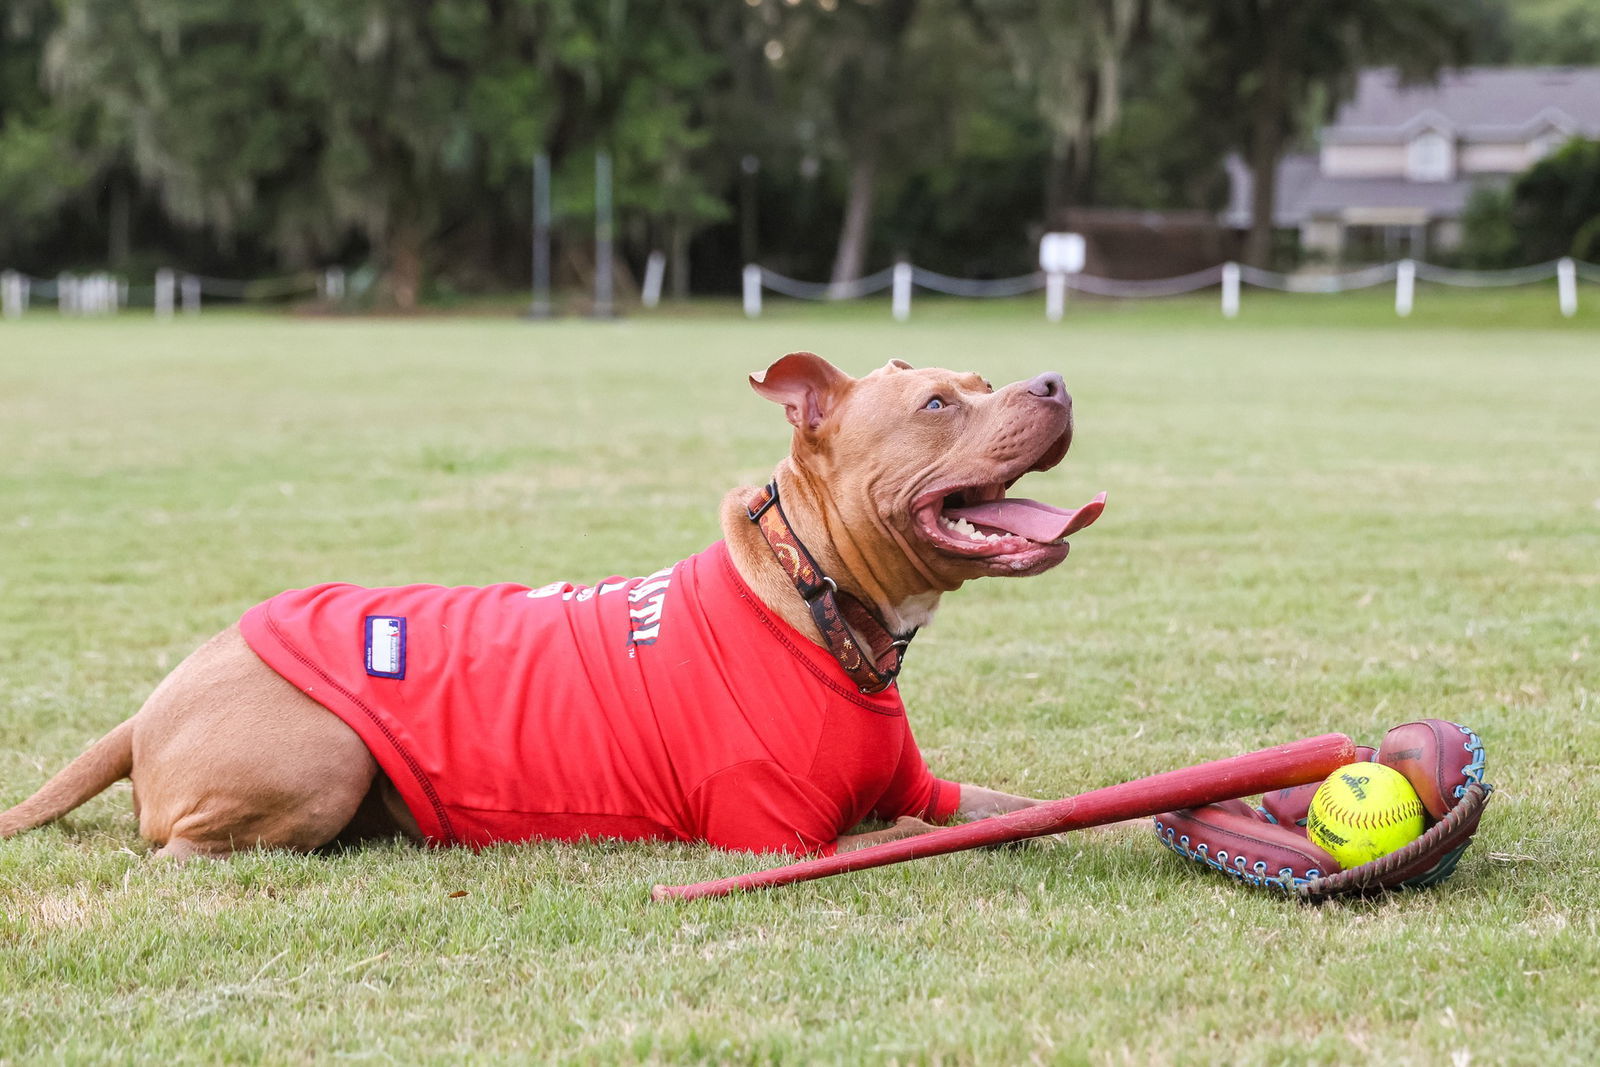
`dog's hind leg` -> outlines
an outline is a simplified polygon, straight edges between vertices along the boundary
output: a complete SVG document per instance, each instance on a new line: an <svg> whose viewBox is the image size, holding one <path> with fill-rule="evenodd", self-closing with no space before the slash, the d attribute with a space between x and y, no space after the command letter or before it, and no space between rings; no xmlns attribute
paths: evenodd
<svg viewBox="0 0 1600 1067"><path fill-rule="evenodd" d="M353 819L377 774L377 764L356 733L334 715L279 676L256 656L233 627L196 652L154 693L134 721L133 772L141 834L159 846L158 856L182 859L197 855L226 856L237 850L258 847L311 851L333 840Z"/></svg>

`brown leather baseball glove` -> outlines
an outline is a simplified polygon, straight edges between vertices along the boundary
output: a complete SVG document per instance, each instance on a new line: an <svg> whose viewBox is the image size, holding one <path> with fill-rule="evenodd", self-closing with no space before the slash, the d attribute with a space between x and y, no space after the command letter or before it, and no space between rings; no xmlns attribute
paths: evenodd
<svg viewBox="0 0 1600 1067"><path fill-rule="evenodd" d="M1475 832L1492 787L1484 782L1485 751L1479 736L1466 727L1446 720L1426 719L1391 728L1377 749L1357 748L1358 759L1383 763L1403 774L1417 792L1427 814L1424 834L1391 854L1347 870L1306 837L1306 811L1320 782L1267 793L1259 807L1237 800L1158 815L1153 821L1159 839L1179 854L1226 873L1251 886L1276 889L1309 899L1435 884L1451 875Z"/></svg>

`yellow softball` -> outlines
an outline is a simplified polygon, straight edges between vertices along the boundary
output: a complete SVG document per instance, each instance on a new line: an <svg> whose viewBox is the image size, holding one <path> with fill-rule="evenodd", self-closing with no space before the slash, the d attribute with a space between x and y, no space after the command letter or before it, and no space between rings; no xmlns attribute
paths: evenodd
<svg viewBox="0 0 1600 1067"><path fill-rule="evenodd" d="M1347 869L1393 852L1421 835L1424 828L1424 809L1416 792L1402 774L1383 764L1366 762L1347 765L1334 772L1316 791L1309 807L1306 825L1308 837Z"/></svg>

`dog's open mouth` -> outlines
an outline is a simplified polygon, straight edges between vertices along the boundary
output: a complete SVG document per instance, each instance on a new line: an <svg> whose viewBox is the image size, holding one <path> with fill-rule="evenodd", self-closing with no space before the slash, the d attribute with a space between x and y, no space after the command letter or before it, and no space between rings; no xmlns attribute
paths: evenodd
<svg viewBox="0 0 1600 1067"><path fill-rule="evenodd" d="M946 551L969 557L1003 557L1036 552L1042 548L1059 548L1064 556L1068 537L1092 524L1103 511L1106 496L1103 492L1078 509L1063 509L1031 499L1006 496L1006 482L963 488L928 501L919 511L920 524L929 540Z"/></svg>
<svg viewBox="0 0 1600 1067"><path fill-rule="evenodd" d="M1007 496L1008 489L1027 471L1048 469L1061 454L1053 450L1048 457L1002 481L935 490L921 497L912 510L925 540L942 552L984 565L998 573L1035 573L1059 563L1069 552L1068 537L1096 522L1105 507L1106 494L1102 492L1079 508L1065 509L1031 499Z"/></svg>
<svg viewBox="0 0 1600 1067"><path fill-rule="evenodd" d="M1062 509L1030 499L1005 497L1003 485L964 489L943 498L938 517L938 527L951 536L978 544L995 544L1019 538L1037 544L1062 544L1068 536L1092 524L1103 511L1106 495L1103 491L1081 508Z"/></svg>

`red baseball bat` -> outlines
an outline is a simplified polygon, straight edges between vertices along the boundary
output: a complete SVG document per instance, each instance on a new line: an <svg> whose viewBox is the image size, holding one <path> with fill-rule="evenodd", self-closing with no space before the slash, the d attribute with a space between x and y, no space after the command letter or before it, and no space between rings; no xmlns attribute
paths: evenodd
<svg viewBox="0 0 1600 1067"><path fill-rule="evenodd" d="M735 891L767 888L936 855L1139 818L1318 781L1356 759L1354 742L1343 734L1326 734L1095 790L1028 808L832 856L817 858L747 874L681 886L654 886L652 900L685 899L727 895Z"/></svg>

